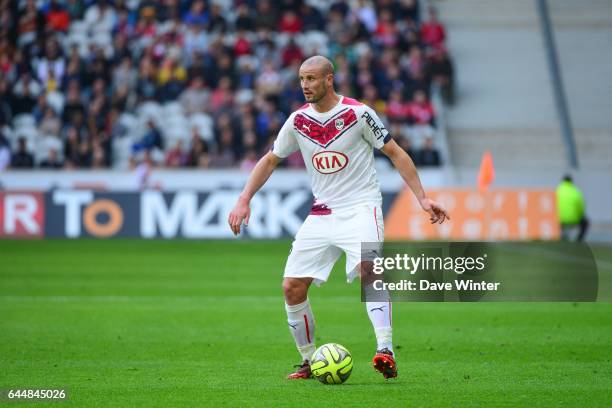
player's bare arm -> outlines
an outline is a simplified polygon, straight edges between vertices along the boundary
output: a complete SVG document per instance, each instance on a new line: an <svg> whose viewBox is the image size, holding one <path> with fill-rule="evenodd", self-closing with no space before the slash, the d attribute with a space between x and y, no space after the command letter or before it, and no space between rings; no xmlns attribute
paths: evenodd
<svg viewBox="0 0 612 408"><path fill-rule="evenodd" d="M250 209L249 204L251 199L259 189L263 186L279 163L281 159L271 152L269 152L259 160L251 173L245 186L228 218L228 222L232 232L237 236L240 232L241 226L243 222L248 225L250 214Z"/></svg>
<svg viewBox="0 0 612 408"><path fill-rule="evenodd" d="M418 200L423 210L429 213L431 223L441 223L450 218L446 210L438 203L428 198L425 193L423 188L415 166L411 158L394 140L390 140L381 150L391 161Z"/></svg>

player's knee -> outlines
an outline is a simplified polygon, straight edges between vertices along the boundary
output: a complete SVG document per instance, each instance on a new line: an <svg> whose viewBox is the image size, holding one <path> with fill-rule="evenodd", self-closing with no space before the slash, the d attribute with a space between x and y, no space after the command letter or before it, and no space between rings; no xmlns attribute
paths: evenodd
<svg viewBox="0 0 612 408"><path fill-rule="evenodd" d="M288 304L296 304L301 302L306 299L308 286L307 284L296 279L287 278L283 280L283 285L282 285L285 298Z"/></svg>
<svg viewBox="0 0 612 408"><path fill-rule="evenodd" d="M359 275L362 283L367 284L371 283L375 279L377 275L374 273L373 268L373 262L369 261L363 261L358 265Z"/></svg>

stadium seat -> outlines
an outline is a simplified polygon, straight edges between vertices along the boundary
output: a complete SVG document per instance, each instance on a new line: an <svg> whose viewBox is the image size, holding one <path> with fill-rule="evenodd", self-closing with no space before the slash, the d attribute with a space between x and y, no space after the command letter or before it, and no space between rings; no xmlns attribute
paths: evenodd
<svg viewBox="0 0 612 408"><path fill-rule="evenodd" d="M254 92L250 89L242 89L236 92L235 100L237 104L243 104L251 102L254 98L255 97Z"/></svg>
<svg viewBox="0 0 612 408"><path fill-rule="evenodd" d="M47 101L48 103L54 110L58 115L62 113L63 111L65 100L64 96L62 93L55 91L47 93Z"/></svg>
<svg viewBox="0 0 612 408"><path fill-rule="evenodd" d="M86 22L82 20L75 20L70 23L70 27L69 32L71 35L74 34L80 34L87 35L88 33L88 27Z"/></svg>
<svg viewBox="0 0 612 408"><path fill-rule="evenodd" d="M307 31L301 38L301 43L297 42L304 50L307 55L315 53L326 55L328 52L329 37L326 33L319 31Z"/></svg>
<svg viewBox="0 0 612 408"><path fill-rule="evenodd" d="M120 124L126 127L128 133L132 133L132 135L137 128L138 128L139 124L138 120L136 116L130 113L124 112L126 113L123 113L119 116L119 120Z"/></svg>
<svg viewBox="0 0 612 408"><path fill-rule="evenodd" d="M183 107L182 106L179 102L173 101L172 102L168 102L163 105L163 111L164 117L166 117L183 116L184 114Z"/></svg>
<svg viewBox="0 0 612 408"><path fill-rule="evenodd" d="M112 46L112 38L109 32L97 32L92 36L91 41L92 42L97 45L103 48L105 48L110 45Z"/></svg>
<svg viewBox="0 0 612 408"><path fill-rule="evenodd" d="M162 116L162 108L160 104L156 102L151 101L147 101L140 105L137 109L138 115L147 119L152 119L159 120Z"/></svg>
<svg viewBox="0 0 612 408"><path fill-rule="evenodd" d="M35 162L38 163L47 158L50 150L53 149L57 151L59 156L62 157L63 153L63 144L59 138L51 135L45 135L37 139L35 145L34 154Z"/></svg>
<svg viewBox="0 0 612 408"><path fill-rule="evenodd" d="M208 115L201 113L197 113L192 115L189 119L189 123L191 128L196 127L204 140L208 141L212 141L214 137L213 130L213 123L212 118Z"/></svg>
<svg viewBox="0 0 612 408"><path fill-rule="evenodd" d="M26 138L27 148L30 151L34 151L39 134L38 130L34 127L22 127L14 131L13 137L11 141L12 149L16 150L18 146L18 140L21 138Z"/></svg>
<svg viewBox="0 0 612 408"><path fill-rule="evenodd" d="M36 122L34 116L31 114L24 113L22 114L16 115L13 119L13 128L16 129L27 127L31 127L35 128L36 126Z"/></svg>

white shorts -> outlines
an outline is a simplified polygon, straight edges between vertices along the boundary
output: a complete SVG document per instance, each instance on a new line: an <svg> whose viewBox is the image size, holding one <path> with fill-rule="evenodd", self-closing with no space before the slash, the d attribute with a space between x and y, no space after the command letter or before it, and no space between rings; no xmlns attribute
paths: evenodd
<svg viewBox="0 0 612 408"><path fill-rule="evenodd" d="M314 279L314 283L318 286L327 280L334 264L339 258L344 250L346 254L346 267L347 281L352 282L358 275L358 267L361 261L361 242L384 242L384 225L382 212L380 204L364 204L352 208L340 211L333 210L331 214L325 215L309 215L297 233L285 268L284 277L303 278L309 277Z"/></svg>

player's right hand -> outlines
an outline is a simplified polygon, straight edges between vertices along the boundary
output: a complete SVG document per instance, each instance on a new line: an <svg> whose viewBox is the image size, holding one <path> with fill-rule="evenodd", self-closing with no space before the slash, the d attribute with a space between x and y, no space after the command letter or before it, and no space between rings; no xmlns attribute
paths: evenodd
<svg viewBox="0 0 612 408"><path fill-rule="evenodd" d="M234 208L229 214L228 221L230 228L235 235L239 235L243 221L245 226L248 226L250 215L250 208L247 202L242 201L244 200L239 199Z"/></svg>
<svg viewBox="0 0 612 408"><path fill-rule="evenodd" d="M421 206L423 210L429 213L430 217L430 221L432 224L437 223L442 224L446 220L450 220L448 213L444 207L435 201L428 198L424 198L419 201Z"/></svg>

